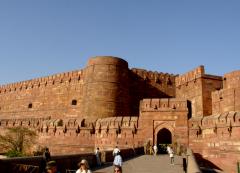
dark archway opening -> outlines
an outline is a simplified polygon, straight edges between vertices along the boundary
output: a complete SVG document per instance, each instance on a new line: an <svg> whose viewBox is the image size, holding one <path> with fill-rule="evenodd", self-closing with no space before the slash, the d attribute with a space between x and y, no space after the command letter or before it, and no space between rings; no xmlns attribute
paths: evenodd
<svg viewBox="0 0 240 173"><path fill-rule="evenodd" d="M167 145L172 144L172 135L170 131L168 129L164 128L160 130L157 135L157 136L158 152L162 154L167 153L167 149L166 151Z"/></svg>

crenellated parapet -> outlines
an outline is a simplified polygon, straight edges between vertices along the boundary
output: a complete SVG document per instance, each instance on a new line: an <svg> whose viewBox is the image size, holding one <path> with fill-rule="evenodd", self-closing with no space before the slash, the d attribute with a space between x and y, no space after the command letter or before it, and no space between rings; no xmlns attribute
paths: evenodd
<svg viewBox="0 0 240 173"><path fill-rule="evenodd" d="M78 70L74 71L62 73L51 75L46 77L38 78L30 80L18 82L0 86L0 94L3 94L16 91L20 91L24 90L37 88L49 86L58 84L67 83L65 82L70 83L76 81L81 81L83 76L83 70Z"/></svg>
<svg viewBox="0 0 240 173"><path fill-rule="evenodd" d="M120 130L123 129L128 129L137 130L138 126L138 117L125 116L123 116L118 117L113 117L98 119L96 123L96 129L98 133L102 133L103 130L103 133L107 133L111 130L116 130L116 133L120 133Z"/></svg>
<svg viewBox="0 0 240 173"><path fill-rule="evenodd" d="M165 73L154 71L156 72L149 71L142 69L132 68L131 71L132 72L145 81L149 81L155 83L165 85L163 84L170 85L174 85L175 83L175 79L176 75Z"/></svg>
<svg viewBox="0 0 240 173"><path fill-rule="evenodd" d="M43 118L34 118L4 119L0 119L0 128L10 128L20 126L35 129L38 134L42 136L69 135L76 135L74 136L82 135L84 136L88 134L91 135L114 133L114 134L118 135L122 133L122 131L129 131L132 135L132 133L136 134L138 126L138 117L114 117L99 119L94 121L90 121L82 118L75 119L71 118L67 119L54 119L50 117Z"/></svg>
<svg viewBox="0 0 240 173"><path fill-rule="evenodd" d="M185 99L169 98L165 98L161 99L143 99L141 102L140 110L143 111L165 111L167 110L176 111L174 110L178 111L182 110L186 111L187 109L187 103Z"/></svg>
<svg viewBox="0 0 240 173"><path fill-rule="evenodd" d="M138 134L138 117L132 116L120 116L116 117L113 117L98 119L96 123L96 131L95 146L97 146L103 148L108 149L112 148L117 145L121 147L121 148L137 146L137 141L134 141L134 139Z"/></svg>
<svg viewBox="0 0 240 173"><path fill-rule="evenodd" d="M194 81L198 78L199 78L203 77L205 73L204 66L200 66L196 68L195 69L184 74L177 77L176 78L175 83L176 81L176 87L181 86L179 85L183 85L189 82Z"/></svg>
<svg viewBox="0 0 240 173"><path fill-rule="evenodd" d="M31 118L26 118L10 119L0 119L0 127L5 128L9 128L19 126L27 127L31 128L41 126L41 124L42 124L46 121L50 120L51 118L52 117L47 117L37 118L33 117Z"/></svg>
<svg viewBox="0 0 240 173"><path fill-rule="evenodd" d="M195 138L203 139L205 138L209 138L212 140L214 140L218 138L231 138L231 140L236 139L240 130L240 112L231 111L229 112L225 112L225 113L208 116L201 118L191 118L189 121L189 126L190 138L194 139Z"/></svg>

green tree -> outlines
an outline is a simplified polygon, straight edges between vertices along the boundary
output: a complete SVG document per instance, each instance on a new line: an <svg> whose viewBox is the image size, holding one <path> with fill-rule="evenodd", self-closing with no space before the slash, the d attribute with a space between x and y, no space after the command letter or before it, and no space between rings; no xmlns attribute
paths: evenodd
<svg viewBox="0 0 240 173"><path fill-rule="evenodd" d="M7 151L6 155L10 157L14 157L21 156L25 155L25 152L27 148L31 147L31 145L33 145L36 139L37 135L36 135L35 131L29 129L24 127L16 127L12 128L7 128L7 129L6 133L2 135L0 133L0 146Z"/></svg>

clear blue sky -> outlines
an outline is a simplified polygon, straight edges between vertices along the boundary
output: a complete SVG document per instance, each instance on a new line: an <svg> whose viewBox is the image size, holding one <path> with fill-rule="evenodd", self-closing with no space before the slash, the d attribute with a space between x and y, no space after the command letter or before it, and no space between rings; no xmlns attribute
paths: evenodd
<svg viewBox="0 0 240 173"><path fill-rule="evenodd" d="M81 69L86 65L88 58L100 55L108 55L120 57L128 61L130 67L143 68L148 70L178 74L184 73L200 65L204 65L205 69L208 74L220 75L235 70L240 70L240 0L234 0L229 1L223 0L105 0L0 0L0 85L10 83L46 76L57 73Z"/></svg>

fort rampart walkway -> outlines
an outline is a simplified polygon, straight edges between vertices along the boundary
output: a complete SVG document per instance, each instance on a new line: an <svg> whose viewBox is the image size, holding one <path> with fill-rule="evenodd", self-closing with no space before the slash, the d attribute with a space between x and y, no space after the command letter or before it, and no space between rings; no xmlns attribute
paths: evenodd
<svg viewBox="0 0 240 173"><path fill-rule="evenodd" d="M138 157L137 157L123 162L123 173L184 173L182 163L182 157L180 156L175 156L175 164L173 165L170 164L170 160L169 155L159 155L155 156L149 155L143 155ZM108 166L110 167L107 167L94 171L94 173L113 173L113 166Z"/></svg>

